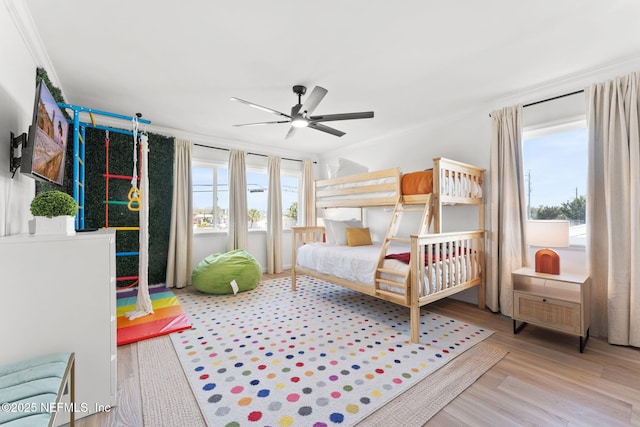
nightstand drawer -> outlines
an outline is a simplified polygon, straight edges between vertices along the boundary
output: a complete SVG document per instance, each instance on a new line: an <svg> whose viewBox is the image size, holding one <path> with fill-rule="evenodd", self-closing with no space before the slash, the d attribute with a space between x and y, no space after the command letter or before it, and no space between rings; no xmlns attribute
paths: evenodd
<svg viewBox="0 0 640 427"><path fill-rule="evenodd" d="M581 334L580 326L581 324L581 309L580 304L551 298L522 293L516 291L513 295L514 299L513 304L513 318L523 321L579 335Z"/></svg>

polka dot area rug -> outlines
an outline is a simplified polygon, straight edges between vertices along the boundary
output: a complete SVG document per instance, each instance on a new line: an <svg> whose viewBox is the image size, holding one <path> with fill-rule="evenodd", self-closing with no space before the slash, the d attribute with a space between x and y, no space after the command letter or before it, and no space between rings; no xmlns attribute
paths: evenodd
<svg viewBox="0 0 640 427"><path fill-rule="evenodd" d="M192 324L191 329L169 335L209 426L307 426L316 427L353 425L492 333L482 328L422 310L420 345L409 341L409 309L302 275L296 292L290 290L290 277L261 282L256 289L231 296L180 293L179 299Z"/></svg>

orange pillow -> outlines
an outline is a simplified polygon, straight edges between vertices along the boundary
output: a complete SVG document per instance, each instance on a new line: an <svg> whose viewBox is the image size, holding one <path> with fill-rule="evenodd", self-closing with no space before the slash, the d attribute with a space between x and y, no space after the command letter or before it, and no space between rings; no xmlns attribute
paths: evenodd
<svg viewBox="0 0 640 427"><path fill-rule="evenodd" d="M347 246L355 246L372 245L371 237L369 228L353 228L350 227L346 228Z"/></svg>
<svg viewBox="0 0 640 427"><path fill-rule="evenodd" d="M428 194L433 192L433 170L424 170L426 171L421 171L403 174L401 180L402 194L406 195L421 194Z"/></svg>

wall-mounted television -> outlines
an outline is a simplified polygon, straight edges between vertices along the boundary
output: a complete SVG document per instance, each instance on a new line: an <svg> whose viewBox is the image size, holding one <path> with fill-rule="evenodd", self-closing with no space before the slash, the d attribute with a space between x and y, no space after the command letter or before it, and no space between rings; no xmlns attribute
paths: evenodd
<svg viewBox="0 0 640 427"><path fill-rule="evenodd" d="M29 129L27 140L23 142L22 153L22 158L20 162L20 172L36 179L60 185L63 184L67 144L69 136L69 125L62 111L48 89L44 81L40 81L37 87L34 105L33 119Z"/></svg>

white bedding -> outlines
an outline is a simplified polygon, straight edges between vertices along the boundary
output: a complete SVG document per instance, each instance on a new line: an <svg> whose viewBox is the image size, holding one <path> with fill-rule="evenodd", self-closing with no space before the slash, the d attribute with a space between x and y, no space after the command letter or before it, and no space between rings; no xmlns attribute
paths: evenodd
<svg viewBox="0 0 640 427"><path fill-rule="evenodd" d="M326 243L312 243L301 246L297 251L297 265L344 279L373 286L375 273L380 253L380 244L353 247ZM437 270L448 279L448 267L449 263L445 262L443 271L443 263L439 262L438 269L434 268L435 264L425 267L425 287L431 287L424 290L426 295L435 292L441 280L436 279ZM453 278L453 284L466 281L467 271L472 272L467 267L464 257L456 257L457 271L457 277ZM409 265L394 259L384 259L383 268L404 272L409 269ZM389 247L388 254L409 252L409 245L398 245ZM404 290L393 286L382 284L379 288L402 294ZM397 276L384 274L380 277L392 280L398 280Z"/></svg>
<svg viewBox="0 0 640 427"><path fill-rule="evenodd" d="M454 176L445 176L443 172L441 179L441 195L449 196L473 198L482 198L483 194L482 187L468 177L466 176L461 177L458 175Z"/></svg>
<svg viewBox="0 0 640 427"><path fill-rule="evenodd" d="M375 269L377 268L381 245L379 244L352 247L328 243L312 243L301 246L297 252L297 264L303 267L349 280L373 286ZM397 260L389 259L384 261L385 268L391 268L395 270L404 271L409 269L409 265ZM387 253L399 253L406 252L410 249L406 246L390 249Z"/></svg>

